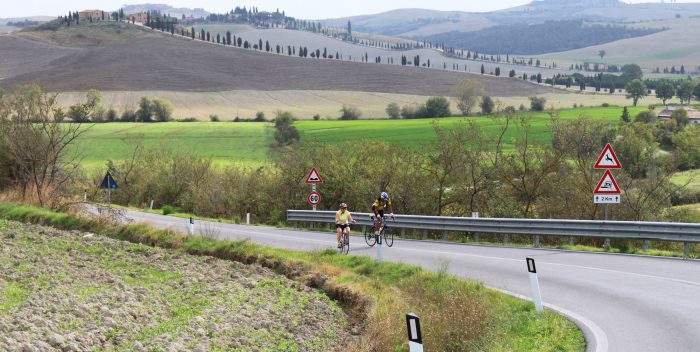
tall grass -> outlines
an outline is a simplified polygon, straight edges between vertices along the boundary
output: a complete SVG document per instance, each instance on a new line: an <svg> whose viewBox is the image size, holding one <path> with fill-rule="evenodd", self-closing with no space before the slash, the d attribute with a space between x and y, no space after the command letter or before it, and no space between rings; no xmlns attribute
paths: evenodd
<svg viewBox="0 0 700 352"><path fill-rule="evenodd" d="M524 302L487 289L477 283L458 279L448 274L448 263L444 263L437 273L428 272L417 266L385 262L377 265L371 258L339 255L334 251L301 252L265 247L246 241L219 241L197 236L192 237L166 230L157 230L143 224L118 225L110 219L86 217L56 212L29 206L0 204L0 217L47 225L68 230L89 231L133 242L174 249L195 255L204 255L251 264L260 264L324 292L331 298L339 302L349 316L350 329L356 337L338 347L344 351L407 351L405 325L405 314L411 311L422 317L425 346L427 351L538 351L542 350L581 351L585 345L581 332L571 322L552 312L536 313L529 302Z"/></svg>

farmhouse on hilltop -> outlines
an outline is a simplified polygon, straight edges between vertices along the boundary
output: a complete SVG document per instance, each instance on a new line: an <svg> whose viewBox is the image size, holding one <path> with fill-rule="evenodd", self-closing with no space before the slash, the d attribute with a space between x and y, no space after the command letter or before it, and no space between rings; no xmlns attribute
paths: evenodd
<svg viewBox="0 0 700 352"><path fill-rule="evenodd" d="M86 21L109 20L110 16L108 12L105 12L101 10L84 10L79 12L79 18L82 20Z"/></svg>
<svg viewBox="0 0 700 352"><path fill-rule="evenodd" d="M133 13L128 15L128 20L136 22L146 24L148 19L148 15L144 12L139 12L137 13Z"/></svg>

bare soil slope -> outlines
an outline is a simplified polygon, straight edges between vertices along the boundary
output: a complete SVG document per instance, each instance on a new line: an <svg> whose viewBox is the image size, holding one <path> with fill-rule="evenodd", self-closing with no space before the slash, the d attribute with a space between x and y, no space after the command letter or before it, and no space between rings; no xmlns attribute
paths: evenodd
<svg viewBox="0 0 700 352"><path fill-rule="evenodd" d="M0 36L0 53L10 53L17 58L25 58L27 70L16 70L17 60L10 62L0 61L0 72L6 72L0 85L7 87L18 84L36 82L50 90L63 91L82 91L94 88L102 90L164 90L187 91L262 90L332 90L378 92L426 95L448 95L451 86L467 77L482 81L490 95L499 96L535 95L547 90L522 81L453 72L386 65L343 62L332 60L306 59L269 54L170 37L171 36L149 36L135 37L81 50L72 48L62 52L55 46L42 45L38 42L34 45L17 45L17 38L13 36ZM46 65L46 56L57 56ZM35 64L35 60L42 60L42 65Z"/></svg>

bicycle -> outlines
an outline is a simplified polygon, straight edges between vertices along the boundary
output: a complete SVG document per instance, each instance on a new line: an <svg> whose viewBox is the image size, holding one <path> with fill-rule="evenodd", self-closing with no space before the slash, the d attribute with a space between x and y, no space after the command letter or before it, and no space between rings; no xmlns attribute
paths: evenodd
<svg viewBox="0 0 700 352"><path fill-rule="evenodd" d="M371 216L372 222L371 228L365 228L364 235L365 240L368 245L372 248L377 242L378 237L379 239L379 243L381 246L381 240L383 239L385 244L389 247L392 247L394 242L394 237L392 233L387 232L388 225L386 219L382 222L379 233L379 237L374 235L374 230L376 227L376 223L377 219L373 216Z"/></svg>
<svg viewBox="0 0 700 352"><path fill-rule="evenodd" d="M342 229L341 234L341 245L338 249L339 253L344 254L348 254L349 252L349 234L348 236L349 228L350 223L346 223L346 227Z"/></svg>

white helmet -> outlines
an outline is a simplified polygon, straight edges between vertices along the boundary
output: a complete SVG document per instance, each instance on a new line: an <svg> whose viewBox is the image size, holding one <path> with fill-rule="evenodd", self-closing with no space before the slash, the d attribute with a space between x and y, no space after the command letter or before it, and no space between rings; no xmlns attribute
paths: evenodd
<svg viewBox="0 0 700 352"><path fill-rule="evenodd" d="M389 200L389 196L387 192L382 192L380 195L380 200L384 201L388 201Z"/></svg>

